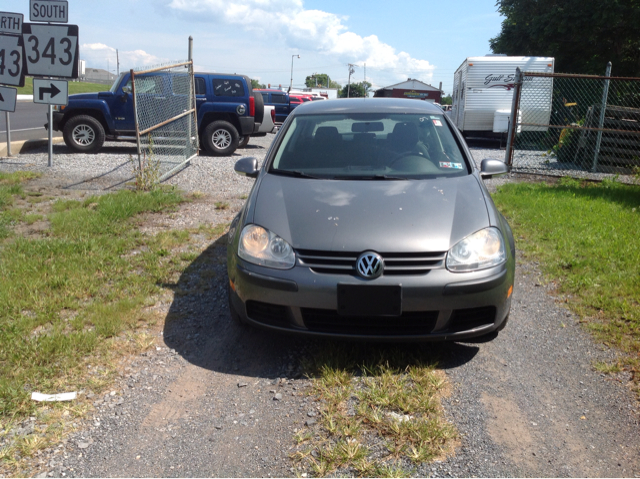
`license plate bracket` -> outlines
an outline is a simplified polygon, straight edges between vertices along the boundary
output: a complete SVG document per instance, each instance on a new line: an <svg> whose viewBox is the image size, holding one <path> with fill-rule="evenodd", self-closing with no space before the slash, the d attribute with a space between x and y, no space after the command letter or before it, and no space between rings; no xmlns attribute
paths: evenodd
<svg viewBox="0 0 640 479"><path fill-rule="evenodd" d="M402 313L402 285L364 285L338 284L337 290L338 308L338 314L342 316L400 316Z"/></svg>

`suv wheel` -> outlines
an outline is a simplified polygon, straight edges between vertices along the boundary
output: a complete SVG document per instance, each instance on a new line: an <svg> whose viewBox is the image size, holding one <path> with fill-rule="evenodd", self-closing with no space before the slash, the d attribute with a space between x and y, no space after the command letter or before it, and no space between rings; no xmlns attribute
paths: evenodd
<svg viewBox="0 0 640 479"><path fill-rule="evenodd" d="M238 146L238 148L245 148L249 142L250 138L250 135L246 135L240 139Z"/></svg>
<svg viewBox="0 0 640 479"><path fill-rule="evenodd" d="M239 140L238 132L233 125L225 121L215 121L206 126L204 133L203 143L207 151L213 155L218 156L227 156L232 154L237 149Z"/></svg>
<svg viewBox="0 0 640 479"><path fill-rule="evenodd" d="M105 139L105 133L102 125L96 118L86 115L78 115L69 119L66 123L63 130L63 137L66 145L71 149L78 152L90 153L97 152L103 146Z"/></svg>

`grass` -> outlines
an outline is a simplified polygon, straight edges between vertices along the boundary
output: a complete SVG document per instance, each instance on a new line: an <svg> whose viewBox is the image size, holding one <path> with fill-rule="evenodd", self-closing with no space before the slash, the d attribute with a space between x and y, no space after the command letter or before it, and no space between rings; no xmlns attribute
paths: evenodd
<svg viewBox="0 0 640 479"><path fill-rule="evenodd" d="M56 200L39 192L30 191L27 182L40 175L28 172L0 173L0 395L0 476L31 475L30 457L34 452L58 443L74 429L74 418L83 416L92 406L82 393L74 403L37 403L30 400L30 392L56 393L77 391L101 395L117 374L123 357L154 347L155 336L151 330L158 321L159 313L148 308L173 296L171 287L190 264L201 261L202 237L212 242L224 233L225 225L205 226L190 230L173 230L152 234L141 233L138 227L146 221L141 214L171 210L187 199L175 189L157 189L147 192L124 191L78 199L63 197ZM29 417L36 417L34 434L12 436L11 431L29 422ZM45 227L32 236L23 225L46 219ZM204 270L201 281L193 288L205 290L212 287Z"/></svg>
<svg viewBox="0 0 640 479"><path fill-rule="evenodd" d="M640 395L640 252L637 246L637 236L640 229L640 187L622 184L609 180L597 184L564 178L556 185L523 183L503 185L493 197L495 202L509 220L513 228L519 250L529 260L539 261L547 280L556 283L557 292L577 314L598 339L627 353L620 365L597 365L598 370L616 371L622 368L632 373L636 392Z"/></svg>
<svg viewBox="0 0 640 479"><path fill-rule="evenodd" d="M94 83L68 81L68 94L97 92L110 90L111 85ZM18 94L23 95L33 95L33 77L26 77L24 87L18 88Z"/></svg>
<svg viewBox="0 0 640 479"><path fill-rule="evenodd" d="M53 393L80 389L86 387L84 374L85 362L92 355L105 353L105 339L115 337L124 330L134 329L139 318L137 311L155 293L166 274L161 252L167 248L167 238L145 238L132 227L132 219L142 212L159 211L183 201L176 191L157 190L149 193L120 192L79 201L57 201L48 216L51 226L45 238L33 239L13 236L0 247L0 274L4 279L0 287L0 417L25 416L33 412L36 406L29 398L30 391ZM147 252L132 257L128 253L144 243L149 247ZM29 222L36 219L28 215L22 220Z"/></svg>
<svg viewBox="0 0 640 479"><path fill-rule="evenodd" d="M443 456L450 452L457 435L454 428L443 419L440 400L446 389L444 374L411 349L394 347L375 351L371 348L332 343L305 366L312 379L312 394L320 404L319 429L299 431L294 440L299 444L293 456L299 471L310 471L313 476L410 477L419 465Z"/></svg>
<svg viewBox="0 0 640 479"><path fill-rule="evenodd" d="M26 197L21 183L35 178L40 175L32 172L26 172L4 173L0 172L0 240L9 236L11 232L11 228L21 220L23 212L13 207L15 197Z"/></svg>

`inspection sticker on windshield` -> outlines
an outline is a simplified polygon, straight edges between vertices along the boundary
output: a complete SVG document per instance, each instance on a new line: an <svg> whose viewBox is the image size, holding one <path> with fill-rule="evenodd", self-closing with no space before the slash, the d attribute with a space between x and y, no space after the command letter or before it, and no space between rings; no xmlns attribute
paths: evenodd
<svg viewBox="0 0 640 479"><path fill-rule="evenodd" d="M440 120L434 119L433 121L434 125L440 127L442 126L442 122Z"/></svg>
<svg viewBox="0 0 640 479"><path fill-rule="evenodd" d="M461 163L449 162L439 162L440 169L441 168L461 169L463 169L463 165Z"/></svg>

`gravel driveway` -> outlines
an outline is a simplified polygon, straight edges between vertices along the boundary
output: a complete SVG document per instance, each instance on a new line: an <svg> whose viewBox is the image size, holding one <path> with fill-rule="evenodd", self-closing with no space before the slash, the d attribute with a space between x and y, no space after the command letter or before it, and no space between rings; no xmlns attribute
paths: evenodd
<svg viewBox="0 0 640 479"><path fill-rule="evenodd" d="M155 307L166 319L157 332L156 347L122 366L121 377L106 396L91 398L95 408L78 432L40 458L39 476L292 476L305 471L295 471L289 457L295 430L316 427L317 406L307 392L308 381L300 376L300 360L324 343L240 328L230 321L226 301L225 245L202 243L202 254L184 272L175 287L187 292ZM439 362L452 383L452 393L445 403L446 413L462 436L454 457L418 468L416 476L485 476L640 477L640 411L624 376L606 376L593 371L593 361L614 358L616 353L590 339L558 297L550 296L551 285L543 285L536 264L517 264L516 283L509 326L492 342L418 345ZM273 135L260 139L252 139L249 147L228 158L198 157L190 166L166 182L187 190L205 193L203 199L184 205L178 213L160 218L153 228L167 229L230 221L253 183L233 173L233 165L240 156L264 157ZM127 158L135 148L111 143L98 155L69 154L63 144L54 148L54 168L46 168L46 151L41 150L0 161L2 171L30 169L47 172L43 181L56 188L103 191L121 187L131 176ZM214 285L206 292L189 288L206 267ZM503 151L473 148L476 161L489 157L503 158ZM214 202L228 202L228 209L215 210ZM488 181L490 186L514 179L504 178ZM371 345L372 354L388 346Z"/></svg>

